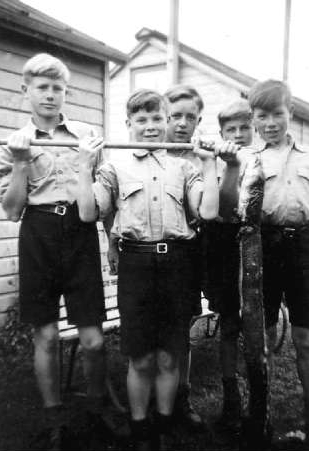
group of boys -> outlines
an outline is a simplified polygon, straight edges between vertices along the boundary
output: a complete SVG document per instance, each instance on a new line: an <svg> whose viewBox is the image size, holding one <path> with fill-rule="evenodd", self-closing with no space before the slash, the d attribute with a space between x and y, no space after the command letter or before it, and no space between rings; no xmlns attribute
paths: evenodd
<svg viewBox="0 0 309 451"><path fill-rule="evenodd" d="M309 429L309 282L307 245L309 241L309 154L286 133L293 110L290 91L284 83L272 80L257 83L249 93L249 102L241 99L227 106L218 116L222 143L216 144L199 137L194 151L157 149L136 149L119 159L102 161L104 142L88 125L68 119L61 113L70 72L59 59L47 54L38 54L24 65L22 90L30 102L32 117L26 126L9 137L7 147L1 148L0 165L2 205L11 221L21 220L19 244L20 279L20 312L22 321L30 322L34 328L34 365L53 449L61 448L61 435L68 416L60 396L58 347L59 337L57 328L59 296L64 295L69 321L77 326L83 351L88 387L89 410L104 417L104 380L105 356L101 324L105 314L96 220L113 224L109 233L111 270L118 273L118 302L121 318L121 350L129 359L127 382L131 432L135 450L172 449L171 433L175 419L198 429L204 424L190 400L190 325L192 317L200 313L201 288L220 317L221 334L220 349L223 378L223 412L215 427L220 432L239 433L241 423L241 400L237 380L237 343L241 324L238 286L239 256L237 239L239 222L236 214L240 182L252 153L260 152L265 178L263 213L264 296L266 322L270 343L274 342L281 298L284 292L289 311L300 379L304 390L305 410L305 429ZM178 85L168 90L164 96L147 89L136 91L127 100L127 125L132 141L141 143L190 142L201 119L203 101L194 87ZM79 147L53 147L52 139L79 139ZM265 144L261 149L250 150L253 134L253 123ZM32 147L30 139L51 139L51 146ZM149 406L152 389L155 395L156 406L153 416L149 417ZM217 156L225 167L220 178L217 169Z"/></svg>

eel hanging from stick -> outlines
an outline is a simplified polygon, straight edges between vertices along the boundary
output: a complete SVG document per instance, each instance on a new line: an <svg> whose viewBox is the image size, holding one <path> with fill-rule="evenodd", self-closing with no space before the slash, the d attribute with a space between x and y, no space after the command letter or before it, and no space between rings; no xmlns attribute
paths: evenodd
<svg viewBox="0 0 309 451"><path fill-rule="evenodd" d="M238 211L241 222L241 226L239 234L240 246L240 275L239 279L242 320L242 327L244 342L244 352L250 389L248 418L244 419L240 450L251 450L255 449L260 451L269 449L271 438L270 415L270 392L268 354L264 317L263 298L263 259L261 233L262 208L264 189L264 179L260 154L254 154L247 165L241 185Z"/></svg>

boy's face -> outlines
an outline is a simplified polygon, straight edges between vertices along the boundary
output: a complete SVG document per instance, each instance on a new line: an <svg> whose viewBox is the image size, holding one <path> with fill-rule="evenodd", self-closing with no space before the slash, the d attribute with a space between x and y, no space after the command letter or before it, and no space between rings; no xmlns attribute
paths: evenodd
<svg viewBox="0 0 309 451"><path fill-rule="evenodd" d="M131 134L131 140L139 142L162 142L165 140L167 124L167 116L165 111L161 106L158 110L154 110L149 112L144 109L141 109L129 117L126 122L128 128Z"/></svg>
<svg viewBox="0 0 309 451"><path fill-rule="evenodd" d="M175 143L180 142L190 142L191 139L196 127L200 121L200 112L197 104L194 99L181 99L173 103L168 102L168 106L169 110L168 114L168 118L167 141Z"/></svg>
<svg viewBox="0 0 309 451"><path fill-rule="evenodd" d="M251 122L252 121L240 118L238 119L232 119L225 122L221 129L221 135L224 141L230 140L236 144L242 146L247 146L251 145L253 137L253 127Z"/></svg>
<svg viewBox="0 0 309 451"><path fill-rule="evenodd" d="M58 116L63 104L65 100L66 88L66 83L61 79L54 79L43 76L35 76L30 80L29 84L22 85L22 89L29 101L30 102L33 114L45 119L49 119Z"/></svg>
<svg viewBox="0 0 309 451"><path fill-rule="evenodd" d="M290 120L292 116L292 107L290 110L287 105L283 101L271 110L265 110L261 108L256 107L253 111L253 118L254 124L259 134L264 141L269 144L274 145L279 145L283 143L286 135Z"/></svg>

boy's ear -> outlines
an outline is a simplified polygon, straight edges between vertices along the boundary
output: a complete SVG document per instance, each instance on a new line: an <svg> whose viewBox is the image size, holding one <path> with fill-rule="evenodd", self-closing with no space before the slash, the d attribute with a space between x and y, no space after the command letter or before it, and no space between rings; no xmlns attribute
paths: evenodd
<svg viewBox="0 0 309 451"><path fill-rule="evenodd" d="M21 86L21 90L24 95L26 95L28 91L28 87L27 85L23 83Z"/></svg>
<svg viewBox="0 0 309 451"><path fill-rule="evenodd" d="M167 123L169 123L171 118L171 116L169 115L167 115Z"/></svg>
<svg viewBox="0 0 309 451"><path fill-rule="evenodd" d="M294 114L295 108L293 104L292 104L289 111L290 115L290 119L292 119Z"/></svg>
<svg viewBox="0 0 309 451"><path fill-rule="evenodd" d="M201 124L200 123L202 120L202 116L199 116L197 124Z"/></svg>
<svg viewBox="0 0 309 451"><path fill-rule="evenodd" d="M129 118L127 118L125 122L128 129L132 128L131 127L131 122Z"/></svg>
<svg viewBox="0 0 309 451"><path fill-rule="evenodd" d="M223 138L222 129L221 130L220 128L219 133L221 137L222 138Z"/></svg>

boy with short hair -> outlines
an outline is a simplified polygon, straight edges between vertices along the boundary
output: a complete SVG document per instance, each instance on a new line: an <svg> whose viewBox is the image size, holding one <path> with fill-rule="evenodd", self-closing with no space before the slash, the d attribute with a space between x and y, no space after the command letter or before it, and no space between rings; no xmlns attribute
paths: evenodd
<svg viewBox="0 0 309 451"><path fill-rule="evenodd" d="M222 371L223 395L223 407L221 416L215 426L216 431L224 437L239 433L241 424L241 401L237 379L238 340L240 329L239 274L239 244L238 239L239 223L234 215L231 220L215 222L207 225L206 242L204 246L207 269L207 276L206 296L210 301L210 309L220 313L220 354ZM222 109L218 115L218 120L220 127L220 135L224 141L230 141L244 148L251 145L253 137L252 112L248 100L240 99L231 102ZM233 167L233 161L228 161L226 171L235 171L238 178L238 167ZM249 148L238 151L238 158L249 153Z"/></svg>
<svg viewBox="0 0 309 451"><path fill-rule="evenodd" d="M189 85L178 84L167 90L164 96L167 100L168 114L167 141L177 143L190 143L193 135L197 127L201 120L201 115L204 105L202 98L195 88ZM192 404L191 399L190 369L191 365L191 352L189 347L189 350L185 349L180 353L179 364L179 386L177 392L174 411L178 419L183 420L189 427L198 428L202 427L202 420L199 414L195 410ZM201 161L199 157L191 151L181 150L169 150L168 153L176 157L180 157L190 161L199 169L201 168ZM197 298L197 304L192 307L192 316L201 314L201 301Z"/></svg>
<svg viewBox="0 0 309 451"><path fill-rule="evenodd" d="M59 316L59 297L64 294L69 322L77 325L85 359L89 384L88 393L91 404L97 404L99 409L103 408L102 402L104 373L104 354L101 324L105 314L98 235L95 222L85 223L79 219L76 200L78 183L78 148L66 147L53 147L53 139L80 139L86 136L92 136L89 146L94 149L101 149L102 138L95 138L93 128L83 123L68 120L61 112L65 97L70 74L66 64L49 54L42 53L30 58L23 67L22 91L30 103L32 117L22 129L13 133L8 139L8 146L1 149L0 158L1 191L2 205L11 221L21 220L19 243L20 310L21 321L32 323L34 329L34 364L37 380L42 397L47 424L52 430L48 447L54 450L61 447L61 434L67 419L60 395L59 361L58 354L59 337L57 323ZM30 139L50 139L50 145L43 147L30 147Z"/></svg>
<svg viewBox="0 0 309 451"><path fill-rule="evenodd" d="M192 314L191 307L200 296L197 269L198 262L195 240L196 234L186 218L202 216L207 219L216 217L218 209L218 191L214 154L199 150L203 163L204 181L191 163L180 158L176 160L168 155L164 149L150 150L137 149L124 161L106 164L101 167L94 185L91 178L93 159L96 153L85 143L81 146L79 210L83 221L94 221L97 217L97 207L103 217L112 211L116 213L112 232L120 237L120 256L118 272L118 300L121 317L121 349L129 358L127 385L131 416L131 426L136 450L151 450L151 430L147 412L151 388L154 383L157 403L156 424L159 440L158 449L169 449L172 410L179 380L178 359L179 343L183 343L181 349L189 347L189 327ZM127 103L127 124L132 140L142 142L164 142L167 124L167 112L164 98L152 90L139 90L131 95Z"/></svg>
<svg viewBox="0 0 309 451"><path fill-rule="evenodd" d="M309 228L309 151L294 141L288 130L293 111L290 88L283 81L267 80L255 84L249 93L249 101L253 114L253 122L265 145L260 149L263 170L265 177L264 197L262 215L263 266L265 320L271 349L274 344L280 304L284 292L288 310L292 329L292 338L296 351L297 367L304 394L304 413L306 440L309 436L309 304L308 282ZM233 184L234 190L225 193L231 203L237 204L238 196L237 184Z"/></svg>

